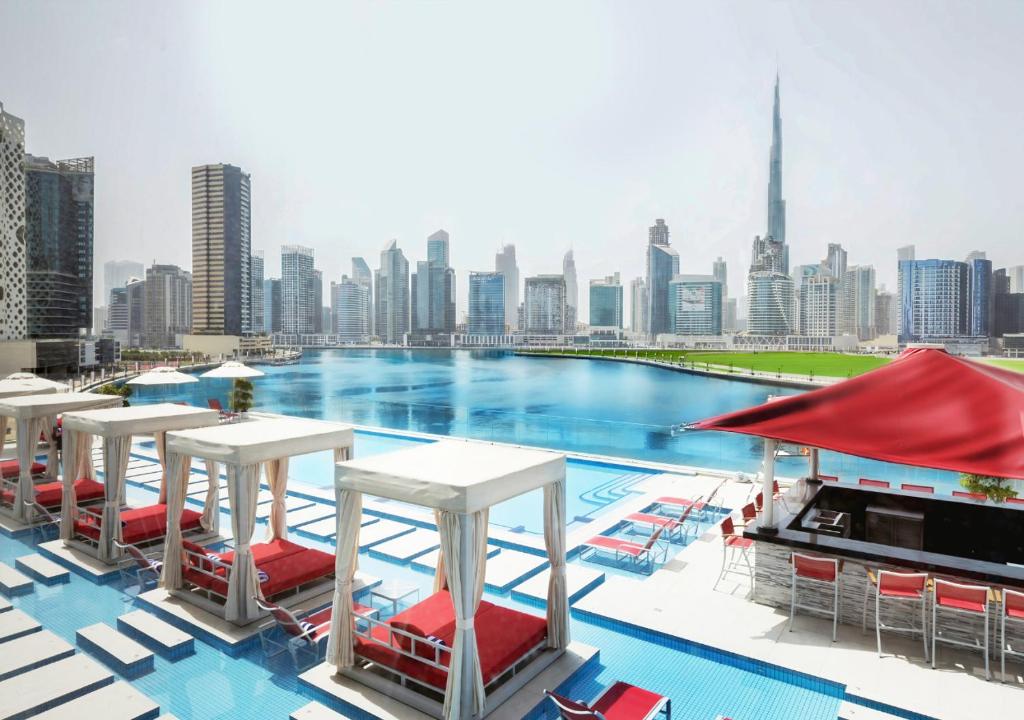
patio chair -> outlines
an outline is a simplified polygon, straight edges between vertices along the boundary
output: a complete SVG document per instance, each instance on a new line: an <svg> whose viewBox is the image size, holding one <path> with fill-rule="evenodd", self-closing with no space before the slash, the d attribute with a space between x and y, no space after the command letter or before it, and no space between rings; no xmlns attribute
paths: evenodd
<svg viewBox="0 0 1024 720"><path fill-rule="evenodd" d="M34 537L38 536L37 542L44 542L51 539L54 539L59 531L60 520L60 516L51 512L46 508L33 500L24 500L25 507L33 509L30 522Z"/></svg>
<svg viewBox="0 0 1024 720"><path fill-rule="evenodd" d="M858 481L859 486L888 489L891 487L888 481L870 479L861 477Z"/></svg>
<svg viewBox="0 0 1024 720"><path fill-rule="evenodd" d="M884 570L873 571L868 568L865 587L864 603L862 613L862 632L866 632L866 622L868 594L873 587L875 596L876 636L877 653L880 658L882 654L881 632L885 631L906 633L912 635L921 634L925 660L929 658L927 638L927 626L926 617L928 573L913 573ZM919 605L920 627L915 626L912 621L913 611L907 616L910 624L906 626L888 625L882 621L883 604L900 604Z"/></svg>
<svg viewBox="0 0 1024 720"><path fill-rule="evenodd" d="M791 556L791 602L789 632L793 631L793 622L796 609L809 610L819 613L826 612L832 616L833 622L832 642L836 642L838 618L841 612L841 561L835 558L818 557L794 552ZM810 583L814 590L822 588L830 589L833 595L831 610L818 605L799 604L797 595L799 582Z"/></svg>
<svg viewBox="0 0 1024 720"><path fill-rule="evenodd" d="M695 499L670 496L663 496L656 499L655 503L659 508L660 511L664 512L665 507L670 507L685 508L691 506L699 513L698 520L702 521L706 520L710 509L714 500L719 492L725 484L725 480L713 489L706 499L702 499L702 495Z"/></svg>
<svg viewBox="0 0 1024 720"><path fill-rule="evenodd" d="M120 564L120 573L124 582L126 590L133 573L138 584L140 595L145 589L147 576L152 576L154 584L158 583L161 573L163 552L159 551L148 554L143 553L141 549L135 545L121 542L114 540L114 545L126 553L127 557Z"/></svg>
<svg viewBox="0 0 1024 720"><path fill-rule="evenodd" d="M664 527L659 527L650 536L646 542L642 544L631 541L603 535L595 536L585 542L580 553L580 559L586 559L585 554L589 553L590 557L600 552L613 554L615 563L625 560L631 570L643 572L646 566L646 574L652 574L656 562L663 562L667 556L667 544L663 546L658 542L664 531Z"/></svg>
<svg viewBox="0 0 1024 720"><path fill-rule="evenodd" d="M622 681L618 681L604 690L588 704L581 701L574 701L545 689L542 693L553 702L563 720L604 720L608 718L616 720L650 720L663 713L666 720L671 720L671 700L667 697Z"/></svg>
<svg viewBox="0 0 1024 720"><path fill-rule="evenodd" d="M222 420L232 420L238 418L239 414L231 411L225 410L219 400L215 398L211 398L207 400L209 408L218 412Z"/></svg>
<svg viewBox="0 0 1024 720"><path fill-rule="evenodd" d="M959 583L936 578L934 582L934 598L932 604L932 639L931 658L932 668L936 668L936 643L940 643L983 650L986 680L990 679L989 654L989 597L990 589L986 586ZM980 638L972 642L955 639L952 635L947 636L940 632L938 622L940 610L944 614L949 613L963 617L983 618L984 631Z"/></svg>
<svg viewBox="0 0 1024 720"><path fill-rule="evenodd" d="M756 521L758 514L754 501L744 505L741 509L741 519L740 524L744 527L750 525Z"/></svg>
<svg viewBox="0 0 1024 720"><path fill-rule="evenodd" d="M753 540L743 537L737 530L731 516L727 516L720 525L723 541L723 554L722 567L718 578L715 584L715 588L727 574L739 574L747 576L752 584L754 575L749 553L754 545ZM741 563L746 570L741 569Z"/></svg>
<svg viewBox="0 0 1024 720"><path fill-rule="evenodd" d="M1017 649L1017 645L1011 644L1007 638L1007 621L1023 630L1024 630L1024 592L1006 588L1002 589L1002 601L1000 605L1000 637L1001 683L1006 681L1006 671L1005 664L1007 655L1024 658L1024 647Z"/></svg>
<svg viewBox="0 0 1024 720"><path fill-rule="evenodd" d="M675 538L684 543L689 526L693 525L695 536L700 522L688 523L691 514L695 506L691 504L684 508L677 518L673 518L657 514L644 512L632 513L626 516L624 520L632 525L651 525L651 533L660 527L669 539Z"/></svg>
<svg viewBox="0 0 1024 720"><path fill-rule="evenodd" d="M831 482L835 483L839 481L838 476L833 475L819 474L818 479L824 482Z"/></svg>
<svg viewBox="0 0 1024 720"><path fill-rule="evenodd" d="M291 656L297 670L303 670L315 664L320 659L320 649L329 635L332 622L332 606L308 613L301 617L275 603L258 597L253 597L258 606L271 614L271 621L262 625L259 634L261 646L265 657L270 658L287 651ZM356 603L354 609L356 617L365 617L377 615L378 610ZM302 656L310 657L310 662L303 664L299 664ZM280 641L277 636L284 636L284 642Z"/></svg>

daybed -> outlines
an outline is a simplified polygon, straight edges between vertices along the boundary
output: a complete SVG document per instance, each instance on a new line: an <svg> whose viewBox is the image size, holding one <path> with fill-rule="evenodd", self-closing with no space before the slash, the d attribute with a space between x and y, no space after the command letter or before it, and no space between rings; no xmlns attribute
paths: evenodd
<svg viewBox="0 0 1024 720"><path fill-rule="evenodd" d="M147 506L120 508L119 513L121 543L140 546L150 545L163 540L167 533L167 506L163 502ZM98 545L102 532L103 514L87 508L81 508L73 524L75 537L91 545ZM202 513L191 510L184 510L180 522L182 532L202 530L201 523Z"/></svg>
<svg viewBox="0 0 1024 720"><path fill-rule="evenodd" d="M20 462L16 459L7 459L0 461L0 477L5 478L17 478L20 473ZM41 475L46 472L46 465L38 462L32 461L30 468L30 474L33 476Z"/></svg>

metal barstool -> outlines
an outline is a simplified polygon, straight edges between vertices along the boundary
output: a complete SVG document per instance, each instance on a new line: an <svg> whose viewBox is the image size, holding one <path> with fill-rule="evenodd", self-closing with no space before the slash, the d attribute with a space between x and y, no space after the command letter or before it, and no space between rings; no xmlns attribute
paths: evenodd
<svg viewBox="0 0 1024 720"><path fill-rule="evenodd" d="M797 591L799 582L811 583L812 587L817 586L831 587L833 593L831 612L833 623L832 641L837 642L837 625L841 607L840 578L841 562L837 559L805 555L793 552L791 556L791 607L789 628L791 632L796 608L818 612L830 612L818 606L797 603Z"/></svg>
<svg viewBox="0 0 1024 720"><path fill-rule="evenodd" d="M969 648L981 649L984 653L986 680L990 679L989 656L989 609L988 605L990 588L984 586L964 584L936 578L934 582L934 598L932 606L932 667L936 668L936 646L938 642ZM983 641L966 642L943 636L939 631L938 614L941 609L943 613L951 613L962 616L983 617L984 623Z"/></svg>
<svg viewBox="0 0 1024 720"><path fill-rule="evenodd" d="M921 634L925 660L929 659L927 636L927 593L928 573L909 573L884 570L879 570L877 574L868 568L862 622L862 629L866 631L867 596L873 585L875 593L876 639L878 656L882 656L882 648L881 635L882 631L907 633L911 635ZM919 605L920 627L915 626L912 622L908 626L886 625L881 618L883 604L902 604Z"/></svg>

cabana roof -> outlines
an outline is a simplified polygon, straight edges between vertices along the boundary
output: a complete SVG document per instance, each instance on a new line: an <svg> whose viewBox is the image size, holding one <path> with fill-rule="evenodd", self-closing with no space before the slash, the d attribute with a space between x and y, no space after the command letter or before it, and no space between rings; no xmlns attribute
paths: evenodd
<svg viewBox="0 0 1024 720"><path fill-rule="evenodd" d="M353 442L353 431L349 425L316 420L280 417L225 424L219 426L172 432L166 435L167 451L234 465L246 465L287 457L351 446Z"/></svg>
<svg viewBox="0 0 1024 720"><path fill-rule="evenodd" d="M217 411L208 409L169 403L108 408L65 413L62 426L66 430L76 430L103 437L115 437L136 434L149 434L162 431L171 431L218 425L220 416Z"/></svg>
<svg viewBox="0 0 1024 720"><path fill-rule="evenodd" d="M700 421L694 428L741 433L895 463L1008 478L1024 478L1024 374L953 356L939 349L911 348L881 368L828 387Z"/></svg>
<svg viewBox="0 0 1024 720"><path fill-rule="evenodd" d="M0 398L5 398L29 395L55 393L57 392L56 385L41 383L31 380L17 380L5 379L0 381Z"/></svg>
<svg viewBox="0 0 1024 720"><path fill-rule="evenodd" d="M49 416L80 410L109 407L120 407L123 403L121 396L93 393L61 393L38 394L7 398L0 400L0 415L20 420Z"/></svg>
<svg viewBox="0 0 1024 720"><path fill-rule="evenodd" d="M565 455L560 453L472 442L442 440L384 454L337 463L336 484L340 488L456 513L472 513L565 478Z"/></svg>

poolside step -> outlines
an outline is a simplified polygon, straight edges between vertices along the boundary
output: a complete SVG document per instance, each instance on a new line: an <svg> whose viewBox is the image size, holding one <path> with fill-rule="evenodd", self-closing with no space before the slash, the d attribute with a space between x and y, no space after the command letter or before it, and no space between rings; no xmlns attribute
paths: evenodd
<svg viewBox="0 0 1024 720"><path fill-rule="evenodd" d="M566 578L569 603L573 603L588 593L603 582L605 578L605 573L589 567L569 564L566 568ZM550 568L547 568L512 588L512 598L535 605L546 606L548 584L550 576Z"/></svg>
<svg viewBox="0 0 1024 720"><path fill-rule="evenodd" d="M438 557L440 553L440 549L436 549L418 556L412 559L411 565L415 568L429 572L434 572L436 569ZM497 546L488 544L487 549L487 557L491 558L501 552L501 548Z"/></svg>
<svg viewBox="0 0 1024 720"><path fill-rule="evenodd" d="M9 597L19 596L32 592L33 588L33 582L30 578L5 563L0 563L0 592Z"/></svg>
<svg viewBox="0 0 1024 720"><path fill-rule="evenodd" d="M36 620L19 609L13 609L0 615L0 643L5 643L23 636L40 631L42 626Z"/></svg>
<svg viewBox="0 0 1024 720"><path fill-rule="evenodd" d="M70 656L75 654L74 647L48 630L28 634L3 644L3 649L0 653L0 681Z"/></svg>
<svg viewBox="0 0 1024 720"><path fill-rule="evenodd" d="M415 557L431 551L437 549L440 543L439 533L435 530L428 530L421 528L416 528L413 532L403 534L395 538L374 545L369 551L371 556L404 563Z"/></svg>
<svg viewBox="0 0 1024 720"><path fill-rule="evenodd" d="M174 626L143 610L137 610L120 616L117 620L118 630L165 658L171 660L176 660L194 653L194 638Z"/></svg>
<svg viewBox="0 0 1024 720"><path fill-rule="evenodd" d="M344 720L346 716L340 714L316 701L306 704L289 715L289 720Z"/></svg>
<svg viewBox="0 0 1024 720"><path fill-rule="evenodd" d="M289 528L300 526L308 523L325 519L325 518L333 520L336 516L335 507L320 503L316 503L308 507L292 512L287 513L287 524Z"/></svg>
<svg viewBox="0 0 1024 720"><path fill-rule="evenodd" d="M378 522L362 526L359 535L359 549L363 550L396 537L413 532L417 527L387 519L380 519Z"/></svg>
<svg viewBox="0 0 1024 720"><path fill-rule="evenodd" d="M103 720L151 720L157 717L159 710L159 705L125 681L117 681L35 716L39 720L77 720L81 718L103 718Z"/></svg>
<svg viewBox="0 0 1024 720"><path fill-rule="evenodd" d="M0 613L6 612L12 609L13 606L10 601L0 596Z"/></svg>
<svg viewBox="0 0 1024 720"><path fill-rule="evenodd" d="M545 557L507 549L503 549L500 553L493 557L488 559L486 566L485 585L492 590L501 593L508 591L511 587L531 577L542 570L548 564Z"/></svg>
<svg viewBox="0 0 1024 720"><path fill-rule="evenodd" d="M70 582L70 571L58 564L37 553L20 557L15 560L16 568L36 580L48 586Z"/></svg>
<svg viewBox="0 0 1024 720"><path fill-rule="evenodd" d="M290 512L311 506L314 502L293 496L288 496L285 501L286 513ZM257 520L266 520L269 516L272 503L257 504L256 516Z"/></svg>
<svg viewBox="0 0 1024 720"><path fill-rule="evenodd" d="M154 654L143 645L102 622L77 630L76 637L78 645L123 676L129 678L136 678L154 669Z"/></svg>
<svg viewBox="0 0 1024 720"><path fill-rule="evenodd" d="M115 679L108 670L84 655L73 656L51 663L0 682L0 720L20 720L48 710L112 683Z"/></svg>

